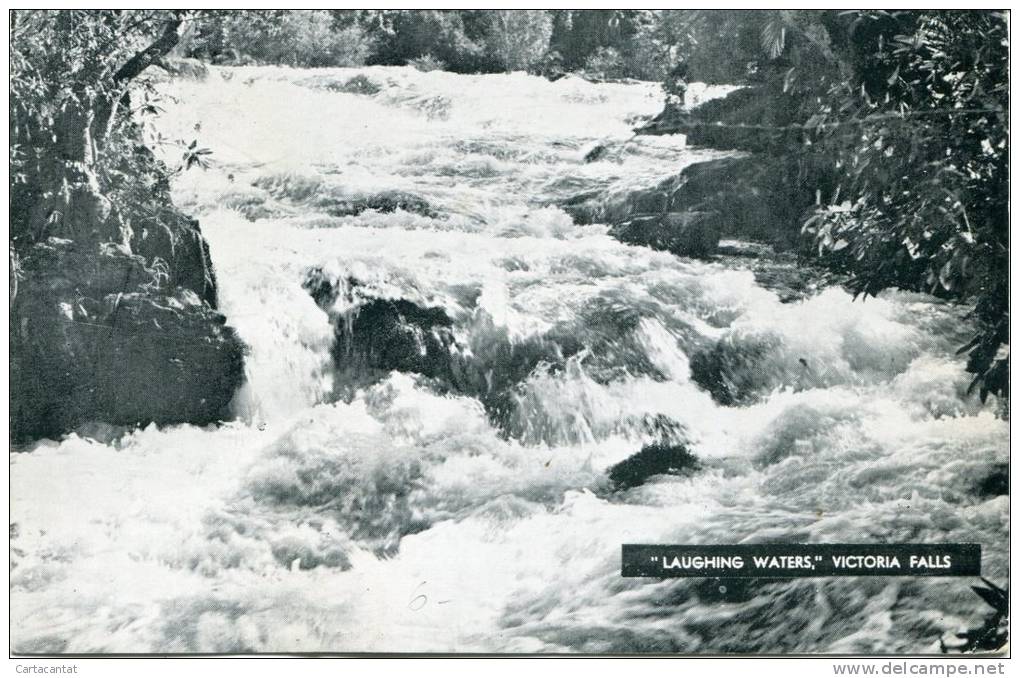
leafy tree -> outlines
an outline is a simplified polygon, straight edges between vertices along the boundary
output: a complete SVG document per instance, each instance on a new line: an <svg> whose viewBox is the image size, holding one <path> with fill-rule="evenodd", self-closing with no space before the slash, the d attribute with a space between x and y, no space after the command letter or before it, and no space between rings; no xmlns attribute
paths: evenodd
<svg viewBox="0 0 1020 678"><path fill-rule="evenodd" d="M477 21L472 11L436 10L335 10L334 14L339 25L355 25L360 27L372 43L371 63L387 65L403 65L427 56L443 63L452 71L467 72L487 69L483 46L478 41Z"/></svg>
<svg viewBox="0 0 1020 678"><path fill-rule="evenodd" d="M507 72L518 70L526 70L540 63L548 51L552 32L552 19L548 12L541 10L492 10L488 12L489 28L486 41L487 49Z"/></svg>
<svg viewBox="0 0 1020 678"><path fill-rule="evenodd" d="M632 10L557 10L553 11L553 30L550 47L560 53L565 67L575 69L584 66L598 51L611 49L619 53L623 51L636 30L636 20L640 12Z"/></svg>
<svg viewBox="0 0 1020 678"><path fill-rule="evenodd" d="M17 10L12 12L10 101L11 237L13 243L28 242L54 235L71 238L85 235L100 240L127 242L131 229L118 205L112 203L104 190L122 161L130 160L132 151L125 147L124 127L131 125L129 88L142 72L158 62L176 45L186 12L174 10Z"/></svg>
<svg viewBox="0 0 1020 678"><path fill-rule="evenodd" d="M619 51L611 47L600 47L585 60L583 71L590 77L605 79L623 78L629 74L622 55Z"/></svg>
<svg viewBox="0 0 1020 678"><path fill-rule="evenodd" d="M826 263L849 274L849 283L856 293L869 295L891 286L923 290L946 298L975 303L973 315L981 330L962 350L969 353L968 369L975 374L971 389L1008 396L1009 315L1008 164L1008 26L1003 15L993 12L933 11L929 12L863 12L852 14L848 30L857 49L845 56L857 78L832 84L821 106L807 123L816 131L817 149L832 155L843 177L836 200L817 211L806 227Z"/></svg>
<svg viewBox="0 0 1020 678"><path fill-rule="evenodd" d="M745 84L755 73L755 65L762 57L761 34L771 12L761 10L665 10L641 25L641 43L648 45L644 49L653 51L655 61L663 64L663 74L668 71L673 63L682 60L688 63L691 79L714 84Z"/></svg>
<svg viewBox="0 0 1020 678"><path fill-rule="evenodd" d="M373 43L359 24L339 25L333 13L323 10L274 10L270 11L249 10L245 11L216 11L205 14L200 20L191 22L192 26L182 39L182 50L189 56L200 56L219 62L235 63L248 62L306 67L329 66L359 66L365 63L373 49Z"/></svg>

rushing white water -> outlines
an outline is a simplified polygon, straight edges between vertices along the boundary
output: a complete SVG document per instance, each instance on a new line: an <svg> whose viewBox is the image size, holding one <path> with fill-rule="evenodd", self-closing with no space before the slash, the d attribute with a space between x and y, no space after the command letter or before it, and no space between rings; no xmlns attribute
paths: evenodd
<svg viewBox="0 0 1020 678"><path fill-rule="evenodd" d="M954 351L967 332L959 311L919 295L891 293L860 303L838 288L786 305L746 272L617 243L602 226L576 226L554 203L584 191L620 192L650 185L715 152L685 148L682 138L630 138L634 121L662 107L653 84L591 84L571 77L553 83L521 74L469 76L401 69L317 70L213 68L206 79L169 82L162 134L212 148L213 167L184 173L174 183L176 202L201 219L219 279L222 310L249 346L247 387L236 398L238 421L218 428L176 427L135 431L110 444L73 436L11 455L13 560L11 592L13 647L21 652L470 651L641 652L938 652L938 639L982 622L985 608L963 579L875 578L726 583L715 580L632 580L618 576L621 543L860 542L981 542L985 576L1006 583L1009 498L980 496L974 487L1008 457L1008 426L966 392L969 379ZM355 332L367 303L382 298L442 309L452 322L458 383L334 364L336 324ZM612 492L605 470L652 441L684 443L703 463L695 474L655 476L639 487ZM711 353L743 395L742 406L721 406L692 377L691 360ZM345 216L345 204L396 190L425 201L429 209L370 210ZM313 273L340 291L320 308L304 285ZM379 91L354 94L338 91L357 74ZM609 138L614 152L585 164L584 153Z"/></svg>

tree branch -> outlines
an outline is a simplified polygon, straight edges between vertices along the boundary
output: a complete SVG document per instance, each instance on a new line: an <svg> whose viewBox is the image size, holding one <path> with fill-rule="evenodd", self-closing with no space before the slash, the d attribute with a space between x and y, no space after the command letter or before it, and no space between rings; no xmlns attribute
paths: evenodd
<svg viewBox="0 0 1020 678"><path fill-rule="evenodd" d="M121 90L121 96L114 95L111 99L100 103L97 107L94 126L94 139L98 141L105 140L113 129L118 107L128 99L126 84L142 73L146 68L157 63L176 46L180 39L179 30L188 10L173 10L167 18L162 32L159 37L143 50L135 54L116 71L113 76L114 91ZM145 21L152 17L146 17Z"/></svg>
<svg viewBox="0 0 1020 678"><path fill-rule="evenodd" d="M114 74L114 83L123 83L136 77L151 65L159 60L173 49L177 44L180 38L178 31L184 17L184 12L176 9L166 23L162 34L156 40L143 50L132 57Z"/></svg>

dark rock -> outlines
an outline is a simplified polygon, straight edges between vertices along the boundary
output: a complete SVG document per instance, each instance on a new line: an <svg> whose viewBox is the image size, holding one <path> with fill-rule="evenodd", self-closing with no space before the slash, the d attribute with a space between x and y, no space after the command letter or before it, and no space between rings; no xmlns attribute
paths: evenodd
<svg viewBox="0 0 1020 678"><path fill-rule="evenodd" d="M338 90L350 94L373 95L381 91L382 87L362 74L358 74L345 82Z"/></svg>
<svg viewBox="0 0 1020 678"><path fill-rule="evenodd" d="M609 233L619 240L628 244L641 245L671 252L679 256L704 257L714 254L720 239L719 219L715 213L707 212L669 212L664 214L639 217L614 225Z"/></svg>
<svg viewBox="0 0 1020 678"><path fill-rule="evenodd" d="M181 213L171 206L165 206L144 217L135 217L132 221L133 233L131 243L132 251L144 258L147 265L165 276L168 287L179 287L192 290L213 307L217 306L217 287L207 243L202 235L198 221Z"/></svg>
<svg viewBox="0 0 1020 678"><path fill-rule="evenodd" d="M1008 464L995 464L987 475L978 482L974 488L974 492L978 497L985 498L1007 495L1009 494L1009 473Z"/></svg>
<svg viewBox="0 0 1020 678"><path fill-rule="evenodd" d="M749 239L773 244L777 249L790 249L800 242L801 228L807 214L813 207L820 191L824 199L835 186L835 182L822 167L805 167L805 162L787 157L746 156L722 158L693 164L683 169L678 175L650 188L618 196L605 196L591 192L568 199L562 206L579 223L607 223L618 225L638 219L641 230L651 229L651 218L673 213L699 213L712 216L668 217L662 225L676 228L677 223L700 222L716 226L720 237ZM617 228L615 232L626 234L631 228ZM664 230L662 239L669 240L669 233ZM640 237L653 240L649 234Z"/></svg>
<svg viewBox="0 0 1020 678"><path fill-rule="evenodd" d="M792 163L785 157L752 156L720 159L691 165L681 173L675 189L670 192L669 210L705 211L718 213L723 220L721 231L726 236L747 238L771 243L786 249L798 242L805 212L815 204L817 182L806 177L798 163Z"/></svg>
<svg viewBox="0 0 1020 678"><path fill-rule="evenodd" d="M839 180L829 162L799 151L806 141L801 121L802 100L770 86L745 87L690 110L667 109L636 133L642 134L686 134L688 145L756 153L752 156L722 158L690 165L675 176L657 185L622 196L584 195L565 201L563 207L579 223L619 223L656 214L684 212L711 213L722 237L750 239L772 244L779 250L797 248L801 242L801 226L819 200L825 203L832 199ZM640 239L652 240L649 221L642 221ZM616 229L626 235L630 229Z"/></svg>
<svg viewBox="0 0 1020 678"><path fill-rule="evenodd" d="M731 257L740 257L753 259L757 259L774 256L774 252L772 248L765 244L735 240L728 240L720 243L717 249L719 255Z"/></svg>
<svg viewBox="0 0 1020 678"><path fill-rule="evenodd" d="M319 196L313 203L314 207L332 216L356 216L366 211L373 210L383 213L390 213L400 210L417 214L428 217L435 218L438 214L425 199L409 193L397 191L388 191L361 197L344 198L328 195Z"/></svg>
<svg viewBox="0 0 1020 678"><path fill-rule="evenodd" d="M332 353L336 367L345 377L345 381L356 385L364 381L371 381L381 373L396 371L414 373L441 380L448 385L453 383L452 357L456 350L452 320L443 308L422 305L405 299L363 299L355 304L353 295L360 283L352 278L338 282L319 268L310 270L303 285L319 306L330 313L336 332ZM335 303L342 294L354 306L347 312L335 313Z"/></svg>
<svg viewBox="0 0 1020 678"><path fill-rule="evenodd" d="M716 260L735 270L751 270L759 286L776 293L782 303L799 301L813 295L823 288L843 281L842 277L820 268L809 259L798 253L787 251L777 252L772 246L756 243L728 240L720 243Z"/></svg>
<svg viewBox="0 0 1020 678"><path fill-rule="evenodd" d="M297 84L313 89L320 89L334 92L370 96L383 90L380 85L363 74L359 74L346 80L332 75L319 75L302 80Z"/></svg>
<svg viewBox="0 0 1020 678"><path fill-rule="evenodd" d="M598 144L585 154L584 159L585 164L597 161L604 158L608 154L609 150L608 144Z"/></svg>
<svg viewBox="0 0 1020 678"><path fill-rule="evenodd" d="M401 210L435 218L438 214L424 198L407 192L392 190L369 194L346 194L340 186L323 180L319 178L287 173L259 177L253 182L253 186L264 190L277 200L304 208L315 210L337 217L356 216L366 211L373 210L384 213L389 213Z"/></svg>
<svg viewBox="0 0 1020 678"><path fill-rule="evenodd" d="M644 484L649 477L664 474L679 475L694 472L700 468L700 464L695 456L683 445L652 444L644 447L636 454L610 468L607 474L615 490L623 490Z"/></svg>
<svg viewBox="0 0 1020 678"><path fill-rule="evenodd" d="M772 385L764 371L760 368L776 350L776 344L767 340L735 346L725 336L709 349L695 352L690 359L691 379L710 393L715 401L722 405L729 406L750 404L760 396L762 391Z"/></svg>
<svg viewBox="0 0 1020 678"><path fill-rule="evenodd" d="M450 378L450 350L455 344L452 329L452 321L443 309L435 307L424 307L403 299L392 300L374 299L353 312L349 323L338 323L334 355L338 365L364 367L389 371L393 370L421 374L428 377Z"/></svg>
<svg viewBox="0 0 1020 678"><path fill-rule="evenodd" d="M798 127L800 100L793 96L776 96L770 88L746 87L732 92L724 97L711 100L691 110L679 111L667 108L649 123L636 131L640 134L685 134L689 146L701 146L719 149L769 153L784 153L803 142L804 131Z"/></svg>
<svg viewBox="0 0 1020 678"><path fill-rule="evenodd" d="M43 282L46 291L76 290L82 295L100 299L109 294L156 284L156 274L146 266L145 258L130 253L126 247L105 243L90 251L83 250L74 241L53 237L32 247L21 259L22 275L18 283L19 297L25 298L34 282ZM31 276L32 272L43 274L35 281Z"/></svg>
<svg viewBox="0 0 1020 678"><path fill-rule="evenodd" d="M572 217L575 224L591 224L606 221L603 217L605 210L602 204L603 194L600 190L590 190L569 197L559 203L560 208Z"/></svg>
<svg viewBox="0 0 1020 678"><path fill-rule="evenodd" d="M146 267L144 257L128 253L125 247L108 243L90 246L53 237L20 252L18 291L11 305L11 430L14 441L58 436L90 422L127 425L190 423L207 424L229 417L228 405L243 379L243 347L223 317L189 288L171 286L163 269Z"/></svg>

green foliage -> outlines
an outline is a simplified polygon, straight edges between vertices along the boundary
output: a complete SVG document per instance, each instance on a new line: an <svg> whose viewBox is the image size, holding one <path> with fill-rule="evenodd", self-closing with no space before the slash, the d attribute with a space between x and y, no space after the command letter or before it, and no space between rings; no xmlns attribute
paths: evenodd
<svg viewBox="0 0 1020 678"><path fill-rule="evenodd" d="M133 151L117 141L133 128L131 91L141 95L141 114L158 113L158 106L134 85L138 75L161 59L174 45L184 12L159 10L21 10L12 12L10 102L11 241L24 244L51 235L72 236L85 228L111 240L123 237L123 224L116 215L119 207L104 195L112 177Z"/></svg>
<svg viewBox="0 0 1020 678"><path fill-rule="evenodd" d="M760 10L733 10L723 11L702 10L685 12L679 11L672 13L659 31L666 34L676 48L676 59L685 59L690 66L690 77L694 80L717 84L743 84L756 74L757 64L763 57L761 46L764 28L773 12Z"/></svg>
<svg viewBox="0 0 1020 678"><path fill-rule="evenodd" d="M480 30L475 12L446 10L337 10L333 12L338 25L358 27L373 45L369 63L388 65L404 65L425 57L430 57L453 71L466 72L490 69L484 51L479 41Z"/></svg>
<svg viewBox="0 0 1020 678"><path fill-rule="evenodd" d="M819 210L805 226L828 265L847 272L853 290L867 296L888 287L918 289L956 300L976 302L974 315L982 330L963 350L970 354L968 368L977 375L971 387L981 393L1008 394L1008 26L1003 16L990 12L864 12L853 15L848 34L884 27L866 59L851 53L846 58L857 63L855 80L834 82L824 94L823 103L807 122L815 132L815 150L831 155L843 176L837 200Z"/></svg>
<svg viewBox="0 0 1020 678"><path fill-rule="evenodd" d="M186 170L196 166L207 169L209 165L208 156L212 153L211 149L197 146L197 140L193 140L186 148L182 156L183 168Z"/></svg>
<svg viewBox="0 0 1020 678"><path fill-rule="evenodd" d="M949 646L940 638L940 647L943 654L954 652L965 653L997 651L1006 646L1009 638L1009 598L1008 589L1001 588L982 576L983 586L972 586L971 590L991 608L981 625L955 635L964 642L955 646Z"/></svg>
<svg viewBox="0 0 1020 678"><path fill-rule="evenodd" d="M486 50L507 72L518 70L527 70L539 64L548 50L552 33L552 19L547 12L540 10L491 10L488 15L489 25L486 37Z"/></svg>
<svg viewBox="0 0 1020 678"><path fill-rule="evenodd" d="M359 66L365 63L372 50L372 43L359 25L338 26L332 13L324 10L287 10L259 11L215 11L196 19L182 40L182 52L188 56L206 58L218 63L245 63L274 64L305 67L330 66Z"/></svg>
<svg viewBox="0 0 1020 678"><path fill-rule="evenodd" d="M607 80L627 77L628 70L622 54L617 50L611 47L600 47L586 59L583 70L586 75L592 79Z"/></svg>
<svg viewBox="0 0 1020 678"><path fill-rule="evenodd" d="M634 78L654 81L663 79L683 52L691 46L690 24L696 12L684 10L554 10L553 15L553 33L549 48L560 55L562 70L580 70L597 78Z"/></svg>
<svg viewBox="0 0 1020 678"><path fill-rule="evenodd" d="M674 66L680 52L690 47L690 36L688 32L688 23L691 13L687 11L673 10L643 10L632 13L630 22L633 32L625 42L617 48L622 54L626 76L651 81L663 81Z"/></svg>
<svg viewBox="0 0 1020 678"><path fill-rule="evenodd" d="M553 34L551 38L551 48L560 54L565 68L572 70L582 68L599 50L612 50L621 54L627 52L640 22L654 16L656 12L612 9L613 10L556 10L552 12L553 24Z"/></svg>
<svg viewBox="0 0 1020 678"><path fill-rule="evenodd" d="M183 54L223 64L266 63L307 66L372 64L429 67L436 63L453 72L489 72L521 69L553 75L571 71L586 71L595 77L660 79L670 68L676 56L677 33L685 31L692 12L646 10L367 10L298 10L204 10L200 20L191 21L183 39Z"/></svg>
<svg viewBox="0 0 1020 678"><path fill-rule="evenodd" d="M440 70L445 70L447 66L444 62L436 58L430 54L427 54L422 56L409 60L408 64L420 71L425 72Z"/></svg>

